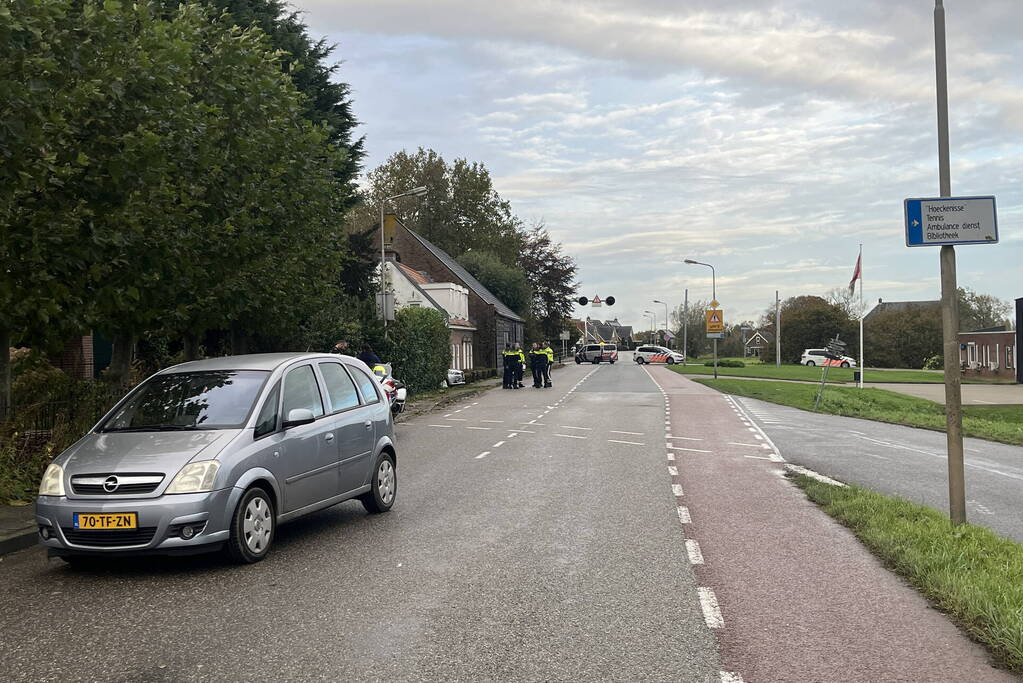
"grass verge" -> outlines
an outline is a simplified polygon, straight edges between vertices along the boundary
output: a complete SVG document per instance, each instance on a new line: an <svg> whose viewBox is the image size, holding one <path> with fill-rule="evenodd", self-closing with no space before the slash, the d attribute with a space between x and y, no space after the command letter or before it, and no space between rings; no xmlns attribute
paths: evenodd
<svg viewBox="0 0 1023 683"><path fill-rule="evenodd" d="M968 524L956 528L938 511L897 498L889 497L852 486L837 487L800 475L792 475L793 480L813 502L853 532L884 564L904 578L975 640L987 647L996 658L1015 673L1023 675L1023 545L998 536L986 528Z"/></svg>
<svg viewBox="0 0 1023 683"><path fill-rule="evenodd" d="M818 412L945 431L945 406L927 400L881 389L829 386L825 391ZM817 387L814 385L775 381L751 381L736 379L718 379L697 377L692 380L725 393L749 397L811 411ZM965 435L1015 445L1023 445L1023 406L963 406L963 427Z"/></svg>
<svg viewBox="0 0 1023 683"><path fill-rule="evenodd" d="M783 365L779 366L746 360L747 365L741 368L719 367L718 376L752 377L770 379L808 381L820 382L822 368L799 365ZM917 370L907 369L877 370L868 368L864 377L865 382L935 384L944 382L943 371ZM689 375L713 375L715 369L704 365L702 359L696 364L669 366L673 371ZM853 368L831 367L827 378L829 383L853 383ZM964 378L962 383L998 383L998 381L984 378Z"/></svg>

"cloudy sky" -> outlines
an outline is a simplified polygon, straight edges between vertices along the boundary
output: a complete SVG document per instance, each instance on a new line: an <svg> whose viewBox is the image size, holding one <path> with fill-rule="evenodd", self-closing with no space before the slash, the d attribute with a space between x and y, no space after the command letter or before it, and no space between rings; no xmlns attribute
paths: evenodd
<svg viewBox="0 0 1023 683"><path fill-rule="evenodd" d="M614 295L620 303L597 314L644 326L642 310L664 311L652 298L680 304L686 287L691 299L710 298L710 270L671 262L690 257L716 266L718 297L730 320L757 318L775 297L823 293L849 283L859 243L863 243L867 301L938 298L938 249L904 247L903 198L937 196L932 0L503 0L297 0L313 33L338 43L342 78L351 84L371 169L399 148L431 147L450 160L461 155L488 165L498 190L524 220L542 219L579 263L583 294ZM1018 0L947 0L953 195L993 194L997 196L1001 244L958 248L959 284L1009 300L1022 295L1023 143L1023 7Z"/></svg>

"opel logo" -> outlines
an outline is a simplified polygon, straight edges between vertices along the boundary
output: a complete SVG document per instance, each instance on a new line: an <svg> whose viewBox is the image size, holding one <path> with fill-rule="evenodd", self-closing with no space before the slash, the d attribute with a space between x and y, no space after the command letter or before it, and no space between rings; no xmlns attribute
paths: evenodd
<svg viewBox="0 0 1023 683"><path fill-rule="evenodd" d="M116 491L119 486L119 479L115 476L111 476L104 480L102 485L104 490L109 493Z"/></svg>

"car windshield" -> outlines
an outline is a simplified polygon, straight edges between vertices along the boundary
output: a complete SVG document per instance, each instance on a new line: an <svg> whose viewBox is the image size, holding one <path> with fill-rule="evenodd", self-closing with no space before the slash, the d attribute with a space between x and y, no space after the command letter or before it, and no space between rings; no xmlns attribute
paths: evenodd
<svg viewBox="0 0 1023 683"><path fill-rule="evenodd" d="M229 371L180 372L157 376L136 389L100 427L100 432L151 431L164 431L237 428L243 425L269 374L263 371Z"/></svg>

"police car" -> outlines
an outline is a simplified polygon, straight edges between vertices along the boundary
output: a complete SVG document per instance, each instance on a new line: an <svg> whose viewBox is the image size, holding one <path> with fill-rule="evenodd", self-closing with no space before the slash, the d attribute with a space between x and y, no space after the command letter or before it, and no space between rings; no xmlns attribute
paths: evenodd
<svg viewBox="0 0 1023 683"><path fill-rule="evenodd" d="M816 349L805 349L800 358L800 364L808 366L834 366L847 368L856 366L856 360L846 355L839 358L833 358L828 355L828 349L818 348Z"/></svg>
<svg viewBox="0 0 1023 683"><path fill-rule="evenodd" d="M634 359L637 364L652 363L660 363L673 364L685 362L685 356L681 352L675 351L659 346L640 346L634 353Z"/></svg>

